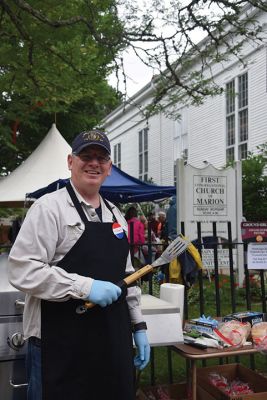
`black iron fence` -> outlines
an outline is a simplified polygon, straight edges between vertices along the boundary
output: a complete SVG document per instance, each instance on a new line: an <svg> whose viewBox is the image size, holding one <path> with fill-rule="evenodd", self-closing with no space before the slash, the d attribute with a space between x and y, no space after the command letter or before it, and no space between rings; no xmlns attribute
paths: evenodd
<svg viewBox="0 0 267 400"><path fill-rule="evenodd" d="M216 221L212 223L212 234L208 239L202 236L201 222L197 222L197 238L193 242L195 246L204 260L208 249L209 253L209 265L203 269L199 269L197 273L197 277L193 286L189 287L187 282L176 282L185 284L184 315L185 320L202 315L210 315L213 317L222 317L227 314L247 310L260 311L266 314L266 282L264 270L249 270L246 261L247 243L242 242L238 242L232 238L232 230L230 221L227 224L227 237L222 240L218 237ZM146 250L145 263L151 263L169 243L157 243L152 241L152 234L150 225L148 224L146 244L138 246L138 253L142 255L144 246ZM155 274L150 273L148 277L148 286L149 294L153 295L158 281L155 278ZM136 245L133 244L133 228L131 225L129 234L132 259L136 267ZM170 282L169 265L166 265L160 268L165 274L165 282ZM153 384L155 379L154 372L154 354L152 350L151 367L151 383ZM244 263L237 267L238 253L243 255ZM255 370L255 358L252 354L250 357L250 367ZM170 373L170 383L172 379L170 352L168 354L168 361ZM222 250L226 266L221 264L221 254ZM183 222L180 231L182 234L186 235Z"/></svg>
<svg viewBox="0 0 267 400"><path fill-rule="evenodd" d="M249 270L246 261L247 243L234 241L232 237L231 223L227 222L227 236L223 241L219 240L217 233L217 225L215 221L212 225L212 234L208 239L202 235L201 223L197 223L197 238L193 242L203 259L206 251L209 250L209 264L206 268L197 271L197 278L192 287L188 286L186 282L176 282L185 284L184 311L184 318L185 320L202 315L207 313L213 317L221 317L228 313L232 313L247 310L260 311L266 314L266 279L264 270ZM150 224L148 224L145 244L140 245L134 244L133 237L134 239L133 225L131 224L129 233L132 261L135 268L139 268L146 263L151 264L169 244L166 242L156 242L153 237ZM159 285L159 280L155 279L158 269L154 273L150 273L144 279L149 294L153 295ZM154 366L155 362L153 349L152 348L151 363L151 383L155 383L155 371ZM165 282L170 282L169 264L160 267L160 271L164 272ZM236 259L238 250L242 252L244 256L244 265L238 268L237 267ZM171 353L168 348L168 357L169 379L172 383L171 357ZM220 265L220 252L224 249L224 256L227 260L226 266ZM11 246L7 245L0 245L0 253L8 251ZM250 357L250 367L255 370L255 358L252 354ZM240 268L243 269L244 280L240 283ZM182 234L186 235L183 222L180 231Z"/></svg>
<svg viewBox="0 0 267 400"><path fill-rule="evenodd" d="M197 225L198 238L193 242L201 255L208 249L213 251L209 255L212 259L208 267L198 271L198 278L193 286L198 286L199 296L197 303L199 304L199 314L205 314L205 308L207 304L204 291L205 287L204 282L208 279L214 284L214 316L218 317L222 317L222 297L223 289L220 280L221 275L226 274L229 278L229 286L230 296L228 300L230 312L243 311L244 302L240 310L238 309L237 296L241 284L246 307L249 311L253 308L253 301L262 312L266 314L266 301L265 270L249 270L246 261L247 243L233 241L232 236L231 222L227 222L227 227L228 237L220 241L217 234L216 222L212 223L212 236L209 236L209 241L205 240L201 233L201 224L200 221ZM148 223L147 238L146 243L142 245L137 245L133 243L133 226L130 227L129 238L133 264L140 267L145 263L152 263L155 257L159 256L162 250L167 247L168 243L164 242L159 243L152 241L151 227ZM244 256L244 264L238 268L243 268L244 282L240 283L240 274L238 270L236 260L238 251L242 251ZM190 308L188 299L188 295L191 289L185 284L185 288L184 319L190 318ZM149 288L149 293L153 295L153 275L152 273L147 277L150 283ZM224 266L220 264L220 250L224 250L224 259L228 258L227 262ZM160 268L165 271L165 281L169 282L169 273L168 264ZM186 235L183 222L181 225L181 233ZM255 294L255 286L257 289L257 297ZM138 247L138 252L135 251Z"/></svg>

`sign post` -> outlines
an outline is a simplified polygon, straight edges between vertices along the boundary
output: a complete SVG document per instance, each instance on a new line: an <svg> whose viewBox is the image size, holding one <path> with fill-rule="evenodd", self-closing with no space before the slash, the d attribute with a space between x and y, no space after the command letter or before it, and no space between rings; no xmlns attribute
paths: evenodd
<svg viewBox="0 0 267 400"><path fill-rule="evenodd" d="M203 168L196 168L190 165L184 165L184 160L178 159L176 163L177 167L177 227L180 227L182 220L185 224L185 233L193 240L197 238L197 222L201 222L201 231L202 237L213 237L213 222L216 222L217 232L217 237L228 241L228 229L227 222L231 221L233 241L241 243L242 200L242 188L241 165L239 161L235 163L234 167L230 167L222 169L218 169L209 164ZM243 284L244 276L244 267L243 246L237 246L237 261L239 285Z"/></svg>
<svg viewBox="0 0 267 400"><path fill-rule="evenodd" d="M246 221L241 223L242 240L247 243L254 242L260 243L261 242L267 242L267 221L257 222L250 221Z"/></svg>
<svg viewBox="0 0 267 400"><path fill-rule="evenodd" d="M247 261L248 269L262 270L266 270L267 268L267 242L257 243L252 243L252 242L248 244L247 257Z"/></svg>
<svg viewBox="0 0 267 400"><path fill-rule="evenodd" d="M247 265L248 269L256 269L267 270L267 222L265 221L258 222L250 221L246 221L241 223L241 227L242 237L243 241L248 244L247 247Z"/></svg>

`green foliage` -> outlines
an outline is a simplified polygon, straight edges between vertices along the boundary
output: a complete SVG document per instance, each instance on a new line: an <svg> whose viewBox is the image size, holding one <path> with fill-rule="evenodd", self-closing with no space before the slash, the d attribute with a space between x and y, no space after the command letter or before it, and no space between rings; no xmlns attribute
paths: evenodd
<svg viewBox="0 0 267 400"><path fill-rule="evenodd" d="M0 33L1 37L0 54L1 63L0 86L0 117L1 121L0 140L0 174L6 174L22 162L40 142L57 116L57 125L66 135L66 140L71 140L81 129L90 128L98 124L103 117L119 104L119 95L106 83L115 55L123 46L121 39L122 26L118 18L114 0L105 0L98 2L70 1L66 7L66 1L44 1L35 0L30 2L1 2ZM11 135L15 122L19 136L16 141Z"/></svg>
<svg viewBox="0 0 267 400"><path fill-rule="evenodd" d="M2 132L0 132L0 175L4 175L13 170L34 151L51 127L52 123L56 122L57 127L70 144L74 136L83 130L92 128L99 124L103 117L119 104L119 98L113 89L104 82L99 85L98 93L100 97L96 100L87 96L71 104L63 111L56 113L50 112L42 108L42 106L36 108L28 113L28 119L23 119L19 124L18 129L19 133L16 139L16 145L12 144L11 139L11 131L12 121L5 121L6 125L2 127Z"/></svg>
<svg viewBox="0 0 267 400"><path fill-rule="evenodd" d="M14 219L17 217L21 217L26 213L26 209L20 208L0 208L0 217L3 218L7 218L12 217L10 218Z"/></svg>
<svg viewBox="0 0 267 400"><path fill-rule="evenodd" d="M12 221L18 217L24 217L27 211L27 208L0 208L0 218L11 218Z"/></svg>
<svg viewBox="0 0 267 400"><path fill-rule="evenodd" d="M260 277L258 274L250 273L249 277L250 297L253 301L260 301L261 297L261 284ZM241 299L242 299L242 296L245 302L246 298L246 285L244 280L243 286L244 287L242 287L238 289L238 293Z"/></svg>
<svg viewBox="0 0 267 400"><path fill-rule="evenodd" d="M246 160L242 160L242 189L243 211L244 218L249 221L266 221L267 215L267 143L265 143L256 147L257 151L255 152L249 152ZM232 161L227 163L226 167L233 166L234 162Z"/></svg>
<svg viewBox="0 0 267 400"><path fill-rule="evenodd" d="M266 221L267 215L267 169L266 171L267 163L267 143L257 147L257 154L250 153L247 159L242 161L242 177L243 213L247 220L252 221Z"/></svg>
<svg viewBox="0 0 267 400"><path fill-rule="evenodd" d="M109 66L120 47L121 25L117 17L113 1L90 2L86 3L82 1L70 1L67 8L65 1L58 1L55 5L53 1L42 1L34 0L26 7L9 2L10 6L2 6L1 31L0 59L4 60L1 66L0 85L1 93L5 93L6 100L13 100L13 93L20 94L25 101L25 109L39 101L44 102L43 107L47 110L57 111L64 110L66 106L86 96L94 98L98 85L107 75L109 71Z"/></svg>
<svg viewBox="0 0 267 400"><path fill-rule="evenodd" d="M209 2L199 0L190 2L186 5L181 1L169 2L150 0L141 3L133 0L120 1L116 0L75 0L65 1L39 0L19 1L1 0L0 5L0 93L0 118L1 122L0 137L0 174L6 174L20 164L41 140L57 116L57 126L70 139L81 129L97 125L107 113L119 104L121 97L108 87L106 80L113 69L121 73L127 85L127 77L123 70L123 50L130 47L144 64L153 70L154 101L143 113L147 115L163 110L170 117L177 118L177 102L200 104L206 96L217 95L223 90L214 82L210 66L233 57L245 65L240 54L244 43L252 42L256 46L262 43L262 26L258 23L257 16L260 10L267 11L265 0L251 0L248 5L246 0L235 1L213 0ZM206 34L205 41L196 44L192 38L192 34L200 31ZM17 143L11 141L11 130L15 123L20 134Z"/></svg>
<svg viewBox="0 0 267 400"><path fill-rule="evenodd" d="M127 77L123 69L124 57L122 51L129 47L142 62L152 70L156 97L147 112L157 111L163 99L174 105L179 101L184 101L199 105L205 96L219 94L222 89L214 82L210 67L214 62L219 63L233 56L241 63L246 64L240 55L244 43L253 42L259 44L263 41L262 28L257 19L259 10L267 11L266 0L236 0L212 0L208 2L199 0L189 2L149 0L142 2L135 0L105 0L97 1L71 0L67 2L62 0L55 2L51 0L12 1L2 0L0 4L0 33L1 37L0 54L1 63L0 88L3 95L2 101L9 104L2 116L13 113L12 121L16 118L23 119L31 107L41 101L45 110L52 112L65 112L67 106L85 97L98 98L98 85L115 67L117 73L122 75L123 81L127 84ZM192 37L204 32L206 41L195 43ZM17 95L21 96L22 101L18 106L18 99L14 100Z"/></svg>

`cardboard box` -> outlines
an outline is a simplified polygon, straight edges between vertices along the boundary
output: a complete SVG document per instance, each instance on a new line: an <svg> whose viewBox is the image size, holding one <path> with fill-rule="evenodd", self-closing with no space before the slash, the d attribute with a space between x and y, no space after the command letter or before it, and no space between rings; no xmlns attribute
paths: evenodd
<svg viewBox="0 0 267 400"><path fill-rule="evenodd" d="M211 326L207 326L196 324L197 323L186 322L184 326L184 330L188 332L194 330L199 333L208 333L212 334L213 332L213 328Z"/></svg>
<svg viewBox="0 0 267 400"><path fill-rule="evenodd" d="M264 320L263 317L263 313L259 312L247 311L243 312L239 312L227 315L224 317L223 318L223 322L229 321L232 320L237 320L241 322L249 322L251 325L252 326L255 324Z"/></svg>
<svg viewBox="0 0 267 400"><path fill-rule="evenodd" d="M187 400L187 387L185 383L181 384L161 385L150 386L141 388L138 392L136 399L137 400L148 400L153 399L158 400L162 398L161 392L162 393L164 393L166 397L169 396L169 400Z"/></svg>
<svg viewBox="0 0 267 400"><path fill-rule="evenodd" d="M197 400L216 400L216 398L210 394L200 386L198 384L197 389Z"/></svg>
<svg viewBox="0 0 267 400"><path fill-rule="evenodd" d="M194 318L196 319L191 319L190 318L189 323L201 326L208 327L213 329L218 327L218 322L217 320L213 320L209 321L210 320L203 321L203 320L199 318Z"/></svg>
<svg viewBox="0 0 267 400"><path fill-rule="evenodd" d="M217 400L267 400L267 379L258 373L250 369L245 367L240 364L229 364L227 365L221 365L197 369L197 385L211 396L211 400L213 398ZM237 378L244 382L248 383L250 387L254 392L253 394L230 396L225 393L221 390L210 383L209 374L214 372L223 375L227 380L232 381ZM200 400L204 399L204 397L197 398Z"/></svg>

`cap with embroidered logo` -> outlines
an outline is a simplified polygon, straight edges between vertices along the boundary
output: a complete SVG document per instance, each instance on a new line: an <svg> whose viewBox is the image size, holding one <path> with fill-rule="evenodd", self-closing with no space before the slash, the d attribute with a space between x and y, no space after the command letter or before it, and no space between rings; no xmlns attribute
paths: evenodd
<svg viewBox="0 0 267 400"><path fill-rule="evenodd" d="M109 153L107 154L111 154L110 143L105 132L98 130L91 130L89 131L84 131L77 135L75 139L73 140L72 145L72 153L76 155L80 153L82 150L88 146L93 145L97 145L102 147Z"/></svg>

